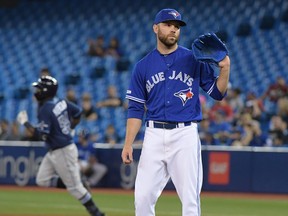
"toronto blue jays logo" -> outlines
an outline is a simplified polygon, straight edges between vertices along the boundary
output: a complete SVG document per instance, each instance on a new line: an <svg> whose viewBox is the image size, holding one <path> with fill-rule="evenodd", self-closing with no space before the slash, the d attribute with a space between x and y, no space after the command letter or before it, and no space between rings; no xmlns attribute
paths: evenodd
<svg viewBox="0 0 288 216"><path fill-rule="evenodd" d="M179 13L175 11L170 11L172 12L167 13L171 15L176 19L180 14Z"/></svg>
<svg viewBox="0 0 288 216"><path fill-rule="evenodd" d="M188 88L188 89L178 91L177 93L174 93L174 97L175 96L181 99L183 106L185 105L188 100L192 98L194 94L193 95L192 88Z"/></svg>

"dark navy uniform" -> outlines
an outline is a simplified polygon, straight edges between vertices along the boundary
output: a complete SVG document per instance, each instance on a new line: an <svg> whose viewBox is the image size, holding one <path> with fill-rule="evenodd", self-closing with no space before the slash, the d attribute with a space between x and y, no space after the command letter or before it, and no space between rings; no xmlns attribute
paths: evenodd
<svg viewBox="0 0 288 216"><path fill-rule="evenodd" d="M82 110L76 105L70 102L55 97L58 89L58 83L55 78L48 76L42 76L38 81L31 84L35 87L35 91L34 95L37 100L39 105L37 114L38 120L36 127L34 127L29 123L26 111L21 111L17 117L18 122L25 125L35 136L44 141L48 149L48 150L41 163L36 178L36 182L39 186L48 187L55 187L66 188L72 196L73 196L81 202L92 216L104 216L96 206L89 191L84 186L81 180L78 162L78 153L76 145L74 144L71 132L79 122Z"/></svg>

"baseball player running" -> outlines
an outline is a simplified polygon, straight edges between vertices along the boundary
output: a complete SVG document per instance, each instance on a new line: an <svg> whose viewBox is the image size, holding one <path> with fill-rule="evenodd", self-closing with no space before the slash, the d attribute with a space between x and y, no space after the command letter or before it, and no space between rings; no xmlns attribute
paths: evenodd
<svg viewBox="0 0 288 216"><path fill-rule="evenodd" d="M38 120L39 122L35 128L28 122L28 117L26 111L21 111L17 116L17 121L26 127L37 137L42 140L44 140L49 150L46 154L42 161L36 178L36 182L39 186L48 187L52 187L67 188L70 194L80 201L90 214L92 216L105 216L100 211L93 201L91 195L83 185L80 178L80 174L78 164L78 154L76 145L73 142L71 131L80 121L81 109L77 106L65 100L59 99L55 97L57 92L58 86L57 80L50 76L42 76L38 81L31 84L35 87L35 91L34 95L38 102Z"/></svg>
<svg viewBox="0 0 288 216"><path fill-rule="evenodd" d="M155 17L153 28L157 41L157 47L138 62L134 67L130 85L127 91L126 97L129 101L125 143L122 152L123 163L128 164L133 161L133 151L132 144L142 124L142 119L146 109L146 127L142 150L139 163L135 185L135 206L136 216L154 216L156 202L169 179L171 177L182 204L182 216L200 216L200 192L202 184L202 174L201 145L198 133L197 122L201 121L202 117L199 99L199 86L215 100L220 100L225 96L229 78L230 68L230 58L226 55L218 64L220 72L218 78L214 74L214 70L209 64L200 62L196 60L191 50L178 45L181 27L186 25L178 11L172 9L162 9Z"/></svg>

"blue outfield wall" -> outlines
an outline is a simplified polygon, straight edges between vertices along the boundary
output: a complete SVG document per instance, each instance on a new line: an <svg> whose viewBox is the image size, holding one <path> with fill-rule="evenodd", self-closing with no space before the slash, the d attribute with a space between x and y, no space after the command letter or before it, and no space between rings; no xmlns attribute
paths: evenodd
<svg viewBox="0 0 288 216"><path fill-rule="evenodd" d="M218 191L241 192L276 193L288 193L288 174L287 170L288 158L288 148L245 147L241 148L218 146L202 146L203 174L203 191ZM0 184L9 185L14 184L23 186L28 185L35 185L35 177L40 163L47 150L41 142L12 142L0 141ZM95 144L99 161L107 165L108 169L107 174L100 183L100 187L129 189L133 188L137 171L137 166L141 151L141 146L134 146L134 162L129 165L122 164L121 156L122 146L111 147L109 144ZM175 189L171 180L167 185L165 189Z"/></svg>

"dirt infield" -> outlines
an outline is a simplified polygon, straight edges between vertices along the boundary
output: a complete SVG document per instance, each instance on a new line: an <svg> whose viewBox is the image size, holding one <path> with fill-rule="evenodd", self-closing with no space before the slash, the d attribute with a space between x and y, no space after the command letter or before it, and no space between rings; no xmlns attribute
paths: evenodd
<svg viewBox="0 0 288 216"><path fill-rule="evenodd" d="M278 194L256 193L250 193L228 192L208 192L204 191L206 192L202 192L201 196L204 197L214 197L241 198L245 198L266 199L273 199L273 200L277 199L284 200L288 200L288 194ZM52 188L46 188L34 186L24 186L4 185L0 185L0 191L11 191L15 190L19 191L23 190L24 191L31 190L35 191L60 192L67 193L67 191L62 189ZM112 188L94 188L96 189L92 189L92 193L98 194L96 193L100 192L102 193L119 194L133 194L133 190L118 189ZM163 192L163 194L168 195L176 195L176 191L167 191L167 190Z"/></svg>

